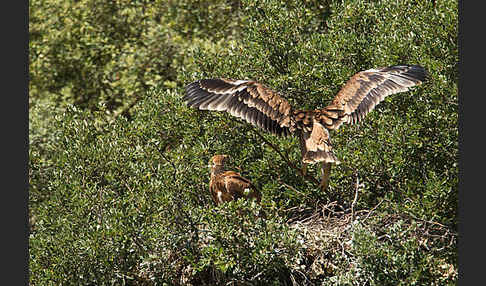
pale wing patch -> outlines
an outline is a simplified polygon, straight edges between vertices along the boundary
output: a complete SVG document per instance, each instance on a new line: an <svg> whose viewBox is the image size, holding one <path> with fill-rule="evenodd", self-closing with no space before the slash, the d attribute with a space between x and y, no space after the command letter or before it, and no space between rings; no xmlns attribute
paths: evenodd
<svg viewBox="0 0 486 286"><path fill-rule="evenodd" d="M220 190L217 194L217 196L219 203L223 203L222 193Z"/></svg>
<svg viewBox="0 0 486 286"><path fill-rule="evenodd" d="M245 188L243 192L245 196L248 196L251 192L252 191L248 188Z"/></svg>

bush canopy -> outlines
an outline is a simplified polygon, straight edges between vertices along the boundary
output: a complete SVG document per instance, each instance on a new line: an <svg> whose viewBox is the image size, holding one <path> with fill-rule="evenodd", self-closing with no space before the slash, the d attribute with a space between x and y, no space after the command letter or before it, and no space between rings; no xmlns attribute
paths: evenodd
<svg viewBox="0 0 486 286"><path fill-rule="evenodd" d="M156 1L33 0L29 2L29 261L30 285L40 285L455 285L457 281L458 88L457 1L328 1L172 0ZM331 134L336 155L343 163L332 168L329 187L324 194L313 181L301 177L282 156L300 167L300 153L297 137L277 138L225 113L200 111L188 108L182 100L185 85L198 79L219 77L256 80L283 94L292 105L302 109L324 107L350 77L358 71L397 64L420 64L429 71L428 81L410 91L388 97L358 125L343 126ZM240 200L215 206L208 192L209 170L206 164L214 154L230 154L233 169L252 180L262 193L262 205ZM311 165L308 174L318 179L319 165ZM266 212L266 219L256 215Z"/></svg>

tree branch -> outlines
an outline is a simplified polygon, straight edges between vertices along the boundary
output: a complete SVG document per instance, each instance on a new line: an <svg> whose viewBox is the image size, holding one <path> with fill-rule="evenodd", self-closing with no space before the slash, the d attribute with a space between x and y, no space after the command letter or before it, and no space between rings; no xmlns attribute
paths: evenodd
<svg viewBox="0 0 486 286"><path fill-rule="evenodd" d="M275 145L270 142L262 135L260 133L256 128L252 128L253 131L267 144L279 154L286 162L290 167L294 169L305 179L317 185L319 185L319 181L317 180L313 177L303 173L301 169L297 167L294 163L291 162L289 158L278 149Z"/></svg>

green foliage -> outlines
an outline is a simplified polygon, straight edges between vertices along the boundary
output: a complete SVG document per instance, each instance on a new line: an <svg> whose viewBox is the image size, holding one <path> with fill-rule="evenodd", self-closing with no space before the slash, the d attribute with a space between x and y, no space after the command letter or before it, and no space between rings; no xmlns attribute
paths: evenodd
<svg viewBox="0 0 486 286"><path fill-rule="evenodd" d="M451 264L446 262L447 252L437 245L429 247L438 242L437 238L444 239L447 235L441 236L436 232L437 228L429 222L413 220L403 217L383 216L373 220L381 227L372 229L361 224L357 224L352 241L352 251L355 256L353 259L356 266L353 270L353 274L361 284L380 285L453 285L453 280L457 278L457 272L451 271Z"/></svg>
<svg viewBox="0 0 486 286"><path fill-rule="evenodd" d="M297 235L285 222L282 217L276 216L274 208L266 211L272 216L267 219L257 216L264 211L254 202L241 200L218 207L201 218L206 228L202 234L202 241L207 240L201 247L201 256L196 264L196 270L202 270L209 267L214 267L227 277L217 279L221 281L225 278L229 280L250 281L267 284L274 282L285 283L287 278L285 274L290 271L289 266L297 262L302 253L302 249L297 240Z"/></svg>
<svg viewBox="0 0 486 286"><path fill-rule="evenodd" d="M30 284L225 285L229 283L250 283L260 285L453 285L457 279L457 194L458 172L457 7L454 1L389 1L154 1L60 1L38 0L30 2L29 210L30 214L29 262ZM197 111L187 108L181 100L186 83L205 77L256 79L282 93L298 109L325 106L349 77L359 70L402 63L421 64L430 72L429 81L412 91L387 98L358 126L344 126L331 134L337 157L344 163L333 167L327 194L297 174L256 132L299 166L300 154L296 137L280 138L263 133L225 113ZM258 185L263 195L261 206L242 200L215 207L208 193L209 171L206 164L213 154L230 154L235 169ZM318 178L318 165L309 168L309 175Z"/></svg>
<svg viewBox="0 0 486 286"><path fill-rule="evenodd" d="M57 101L72 103L85 107L94 108L98 102L105 102L109 110L120 111L139 99L151 86L175 86L178 71L181 67L188 41L184 37L197 35L202 38L214 38L218 36L207 32L233 19L234 4L216 0L207 2L179 1L98 1L91 0L70 1L35 0L30 2L29 48L30 66L30 84L31 96L38 97L55 94ZM232 25L237 25L238 21L233 20Z"/></svg>

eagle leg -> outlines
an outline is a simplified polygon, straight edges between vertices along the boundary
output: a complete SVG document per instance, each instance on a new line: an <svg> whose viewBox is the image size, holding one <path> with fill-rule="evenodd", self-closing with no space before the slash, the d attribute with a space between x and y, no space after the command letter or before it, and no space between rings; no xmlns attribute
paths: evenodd
<svg viewBox="0 0 486 286"><path fill-rule="evenodd" d="M307 171L308 163L306 163L302 162L301 172L302 176L304 176L305 177L307 173Z"/></svg>
<svg viewBox="0 0 486 286"><path fill-rule="evenodd" d="M331 168L331 164L333 163L323 161L321 167L321 180L320 184L321 190L324 192L327 188L329 183L329 179Z"/></svg>

